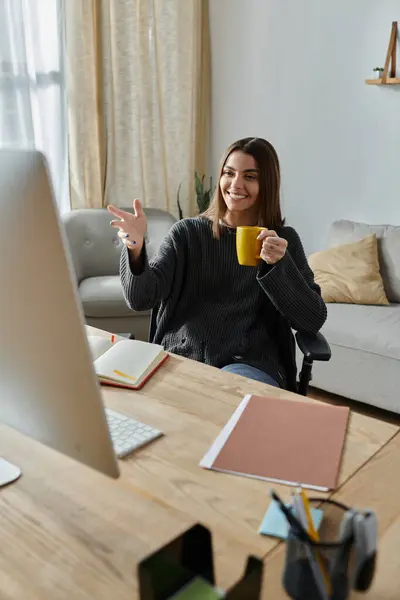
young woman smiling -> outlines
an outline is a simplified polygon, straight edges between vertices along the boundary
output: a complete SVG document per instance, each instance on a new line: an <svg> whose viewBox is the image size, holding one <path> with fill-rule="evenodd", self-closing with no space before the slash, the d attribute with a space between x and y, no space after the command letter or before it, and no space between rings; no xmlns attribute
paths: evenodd
<svg viewBox="0 0 400 600"><path fill-rule="evenodd" d="M198 217L183 219L174 225L152 261L148 262L144 238L147 222L139 200L134 200L134 215L109 205L109 210L116 218L110 225L119 229L118 233L125 246L121 255L120 274L125 297L130 309L139 310L158 309L154 342L159 343L168 351L270 384L294 390L296 377L295 348L292 329L317 333L326 319L326 307L307 261L300 238L293 228L285 226L280 207L280 171L278 157L272 145L262 138L245 138L233 143L225 152L221 160L218 186L209 209ZM236 227L257 225L266 229L259 235L262 240L261 263L256 267L240 266L236 253Z"/></svg>

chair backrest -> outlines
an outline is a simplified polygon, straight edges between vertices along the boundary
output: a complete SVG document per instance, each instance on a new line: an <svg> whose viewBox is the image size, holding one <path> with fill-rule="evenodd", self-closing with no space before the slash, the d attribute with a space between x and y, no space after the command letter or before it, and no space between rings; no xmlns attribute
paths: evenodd
<svg viewBox="0 0 400 600"><path fill-rule="evenodd" d="M375 234L378 240L379 259L383 283L387 297L390 302L400 303L400 226L388 225L374 225L346 220L339 220L332 223L329 240L329 245L333 246L356 242L369 235Z"/></svg>
<svg viewBox="0 0 400 600"><path fill-rule="evenodd" d="M63 215L62 220L75 269L78 281L91 277L101 276L118 275L119 271L119 265L122 243L117 235L118 230L110 226L110 221L114 217L104 208L97 209L79 209L71 211ZM145 208L144 211L147 217L148 227L146 237L146 245L149 258L153 257L171 227L177 220L168 212L158 209ZM132 212L133 208L122 208L127 211Z"/></svg>

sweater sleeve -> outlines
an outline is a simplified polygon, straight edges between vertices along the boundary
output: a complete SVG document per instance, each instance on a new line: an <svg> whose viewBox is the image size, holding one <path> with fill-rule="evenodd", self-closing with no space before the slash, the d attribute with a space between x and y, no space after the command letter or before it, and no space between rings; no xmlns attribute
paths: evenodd
<svg viewBox="0 0 400 600"><path fill-rule="evenodd" d="M182 268L182 262L183 256L178 261L178 254L184 255L177 238L175 225L161 245L155 257L149 262L145 244L139 262L133 263L128 249L124 247L121 253L120 264L120 276L125 300L130 308L137 311L150 310L162 301L168 298L176 281L178 265Z"/></svg>
<svg viewBox="0 0 400 600"><path fill-rule="evenodd" d="M314 280L314 275L308 264L301 241L296 231L292 227L287 227L281 235L287 239L288 247L285 256L275 265L268 265L264 262L261 267L257 279L262 288L279 312L286 318L293 329L314 333L318 332L326 320L327 312L325 303L321 296L320 289Z"/></svg>

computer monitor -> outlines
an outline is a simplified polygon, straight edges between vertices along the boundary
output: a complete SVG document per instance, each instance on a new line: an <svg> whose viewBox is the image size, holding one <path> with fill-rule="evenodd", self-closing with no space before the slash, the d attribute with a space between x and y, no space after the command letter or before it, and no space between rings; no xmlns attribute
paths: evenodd
<svg viewBox="0 0 400 600"><path fill-rule="evenodd" d="M79 300L73 267L53 196L45 160L37 151L7 150L1 149L0 154L0 421L5 424L75 459L112 477L119 477L119 469L110 436L100 392L84 327L83 313Z"/></svg>

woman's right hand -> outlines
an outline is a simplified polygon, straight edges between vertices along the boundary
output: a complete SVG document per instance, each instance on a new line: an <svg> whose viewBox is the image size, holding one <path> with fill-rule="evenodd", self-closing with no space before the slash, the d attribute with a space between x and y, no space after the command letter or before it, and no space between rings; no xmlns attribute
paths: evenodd
<svg viewBox="0 0 400 600"><path fill-rule="evenodd" d="M139 200L135 199L133 203L134 214L122 210L112 205L107 206L109 212L119 220L112 220L110 224L114 227L119 229L118 235L123 243L124 243L135 258L139 258L144 242L144 238L147 227L147 220L141 204Z"/></svg>

